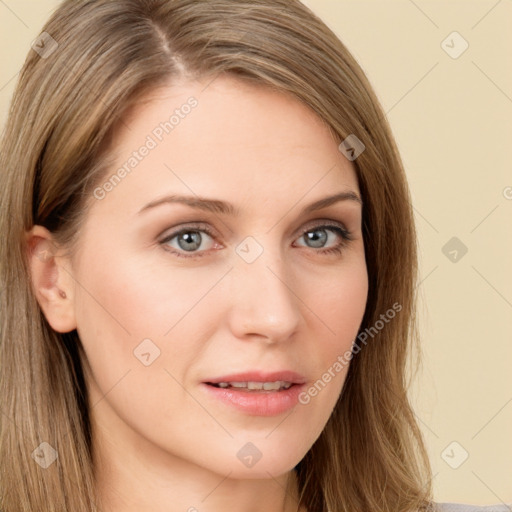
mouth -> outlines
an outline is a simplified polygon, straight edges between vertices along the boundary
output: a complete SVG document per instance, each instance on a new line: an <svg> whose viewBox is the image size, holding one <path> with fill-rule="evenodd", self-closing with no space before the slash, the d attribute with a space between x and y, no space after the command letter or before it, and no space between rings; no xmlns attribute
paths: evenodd
<svg viewBox="0 0 512 512"><path fill-rule="evenodd" d="M289 371L280 371L271 373L255 371L235 374L209 379L203 382L203 388L209 397L245 414L256 416L273 416L281 414L293 408L298 402L298 396L305 387L306 379L297 373Z"/></svg>
<svg viewBox="0 0 512 512"><path fill-rule="evenodd" d="M211 386L224 389L234 388L239 391L255 392L266 391L279 391L286 390L293 386L294 383L286 381L261 382L253 381L244 381L240 382L233 382L205 383Z"/></svg>

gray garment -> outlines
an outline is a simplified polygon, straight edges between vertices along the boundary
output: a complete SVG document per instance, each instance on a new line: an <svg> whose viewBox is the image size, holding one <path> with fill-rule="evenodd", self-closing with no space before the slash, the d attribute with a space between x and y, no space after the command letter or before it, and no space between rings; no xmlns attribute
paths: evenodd
<svg viewBox="0 0 512 512"><path fill-rule="evenodd" d="M512 504L506 505L502 504L483 506L479 506L463 504L453 503L436 503L437 512L512 512Z"/></svg>

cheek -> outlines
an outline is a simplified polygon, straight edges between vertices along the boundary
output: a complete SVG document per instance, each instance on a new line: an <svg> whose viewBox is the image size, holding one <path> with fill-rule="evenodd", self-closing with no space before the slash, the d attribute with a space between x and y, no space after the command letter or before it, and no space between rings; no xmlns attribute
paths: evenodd
<svg viewBox="0 0 512 512"><path fill-rule="evenodd" d="M96 319L103 329L110 328L113 334L120 335L124 339L130 338L134 342L139 339L151 337L162 338L180 322L192 310L218 278L210 273L209 278L202 279L200 272L166 268L155 268L148 257L146 263L135 257L118 257L114 254L93 260L80 270L82 282L87 283L80 292L81 300L78 308L86 311ZM92 320L83 318L85 324Z"/></svg>
<svg viewBox="0 0 512 512"><path fill-rule="evenodd" d="M363 257L347 265L338 272L333 273L330 279L322 279L323 286L314 293L307 294L307 305L315 314L310 318L314 318L309 330L312 336L312 342L307 344L307 351L304 355L305 359L315 363L316 372L315 379L304 391L299 400L300 406L310 419L311 437L315 438L320 434L336 403L343 387L352 358L352 346L356 338L366 307L368 288L367 270Z"/></svg>
<svg viewBox="0 0 512 512"><path fill-rule="evenodd" d="M145 368L144 363L151 362L151 368L161 367L167 369L181 381L187 368L201 352L201 343L208 335L210 326L216 325L213 318L216 314L215 303L204 299L224 273L224 269L204 271L200 269L169 268L165 265L159 266L151 265L151 261L143 262L135 256L130 258L125 252L109 246L102 251L97 251L88 258L84 256L77 273L78 283L75 306L77 321L77 329L96 380L103 391L110 388L127 370ZM201 322L196 321L200 311Z"/></svg>
<svg viewBox="0 0 512 512"><path fill-rule="evenodd" d="M87 364L87 377L91 403L94 411L102 423L118 427L120 432L124 425L129 425L137 432L149 435L158 444L172 432L176 433L183 428L182 422L171 421L176 415L176 411L185 411L192 418L194 410L180 384L186 382L188 370L200 356L207 326L215 324L209 317L214 314L209 301L210 309L201 308L201 324L193 315L202 304L201 300L219 277L212 276L207 280L191 279L191 273L165 268L161 271L138 262L137 258L117 258L111 253L106 252L89 259L81 268L77 279L83 286L79 287L76 299L77 331L84 347Z"/></svg>
<svg viewBox="0 0 512 512"><path fill-rule="evenodd" d="M355 261L353 265L348 265L332 275L330 279L324 279L322 287L314 295L310 294L311 308L318 315L319 329L328 334L318 346L331 357L350 348L357 335L366 307L368 292L368 281L366 265L363 258Z"/></svg>

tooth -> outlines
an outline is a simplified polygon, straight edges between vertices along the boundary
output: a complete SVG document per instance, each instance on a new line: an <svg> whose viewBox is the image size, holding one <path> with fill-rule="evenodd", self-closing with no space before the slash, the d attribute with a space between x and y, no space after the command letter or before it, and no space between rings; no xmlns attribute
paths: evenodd
<svg viewBox="0 0 512 512"><path fill-rule="evenodd" d="M250 390L259 390L263 389L263 386L264 384L260 382L248 382L247 384L247 388Z"/></svg>
<svg viewBox="0 0 512 512"><path fill-rule="evenodd" d="M287 390L292 386L291 382L280 381L268 382L258 382L253 381L249 382L220 382L216 384L220 388L226 388L231 387L241 389L256 390L260 390L277 391L281 389Z"/></svg>
<svg viewBox="0 0 512 512"><path fill-rule="evenodd" d="M245 388L247 387L247 383L243 382L230 382L229 385L236 388Z"/></svg>

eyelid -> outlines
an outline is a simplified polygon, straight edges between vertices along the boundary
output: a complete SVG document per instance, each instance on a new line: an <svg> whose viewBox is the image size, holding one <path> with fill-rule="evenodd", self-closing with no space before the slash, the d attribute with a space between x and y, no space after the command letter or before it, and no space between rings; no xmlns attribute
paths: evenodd
<svg viewBox="0 0 512 512"><path fill-rule="evenodd" d="M190 222L185 222L173 227L167 236L165 234L169 229L165 230L158 238L164 241L174 237L184 232L196 230L205 232L210 236L216 238L220 236L208 223L200 221L194 221ZM350 231L343 222L325 218L321 218L312 220L303 225L296 234L296 236L300 236L312 229L322 227L337 227L342 229L348 236L352 233Z"/></svg>
<svg viewBox="0 0 512 512"><path fill-rule="evenodd" d="M333 227L338 228L348 235L352 234L343 222L324 218L319 219L315 219L306 223L300 230L299 234L303 235L304 233L316 228L325 227Z"/></svg>
<svg viewBox="0 0 512 512"><path fill-rule="evenodd" d="M158 237L162 241L164 241L174 237L184 232L193 231L203 231L213 238L218 237L218 233L208 224L204 222L184 222L166 230Z"/></svg>

